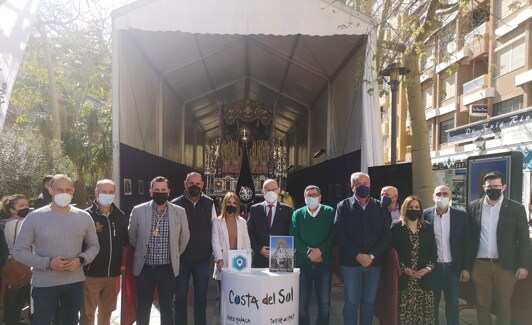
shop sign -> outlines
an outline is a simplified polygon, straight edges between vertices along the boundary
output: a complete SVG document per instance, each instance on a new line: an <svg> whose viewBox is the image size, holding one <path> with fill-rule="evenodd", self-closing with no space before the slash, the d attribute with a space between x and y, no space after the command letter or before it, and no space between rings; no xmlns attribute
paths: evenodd
<svg viewBox="0 0 532 325"><path fill-rule="evenodd" d="M528 109L525 111L521 111L514 114L506 115L499 117L493 118L484 122L457 128L448 131L448 143L456 143L472 141L481 136L486 137L491 135L495 135L501 132L502 129L513 127L521 126L532 123L532 109Z"/></svg>
<svg viewBox="0 0 532 325"><path fill-rule="evenodd" d="M471 104L470 107L469 115L471 116L478 117L483 117L487 116L488 112L488 105L486 104Z"/></svg>
<svg viewBox="0 0 532 325"><path fill-rule="evenodd" d="M467 162L464 160L460 160L456 161L453 159L449 158L446 160L441 161L432 163L432 170L439 170L456 169L460 169L464 168L464 170L467 166Z"/></svg>

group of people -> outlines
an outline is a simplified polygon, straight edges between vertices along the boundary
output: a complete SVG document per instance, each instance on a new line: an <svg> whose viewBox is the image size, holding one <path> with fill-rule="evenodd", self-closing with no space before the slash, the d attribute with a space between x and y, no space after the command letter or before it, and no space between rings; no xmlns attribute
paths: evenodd
<svg viewBox="0 0 532 325"><path fill-rule="evenodd" d="M477 300L477 316L479 324L491 324L492 302L495 302L497 324L511 324L511 302L516 281L527 278L532 256L526 213L523 205L504 197L506 186L505 178L502 173L496 171L487 173L482 180L485 195L469 204L466 212L451 207L452 193L448 186L440 185L435 188L433 196L434 206L424 210L420 198L414 195L408 196L400 207L397 200L398 190L389 185L382 189L380 202L369 197L370 180L368 174L356 173L351 176L351 184L355 195L339 203L337 208L334 228L336 241L340 249L340 268L344 284L344 324L371 324L383 257L388 252L388 246L393 247L398 256L401 272L398 282L399 292L398 302L399 324L439 324L439 305L442 293L445 297L445 313L447 324L459 324L459 305L460 283L472 280L475 284ZM394 212L398 215L398 219L394 218Z"/></svg>
<svg viewBox="0 0 532 325"><path fill-rule="evenodd" d="M187 324L187 299L191 277L193 282L194 324L206 324L207 291L210 277L220 281L227 266L229 250L248 250L252 255L252 267L265 268L269 266L271 234L294 236L295 266L300 269L299 288L299 324L311 324L309 306L313 288L316 292L318 308L315 324L329 324L330 298L333 271L332 258L334 245L339 247L340 273L344 287L343 324L371 324L382 267L392 247L396 250L400 265L398 308L400 324L438 324L438 307L443 291L445 298L445 313L448 324L458 324L458 300L461 282L474 281L477 290L479 324L490 324L491 302L495 301L498 324L509 324L511 317L511 298L516 281L526 278L532 257L525 210L521 204L504 197L505 181L503 174L491 172L484 177L485 196L469 205L467 212L451 208L452 192L445 184L434 189L434 206L424 210L418 196L408 196L400 206L396 187L387 186L382 189L380 200L370 197L370 175L358 172L351 175L351 188L354 195L339 202L336 209L321 203L321 189L314 185L307 186L303 192L305 205L297 210L279 201L281 191L276 180L268 179L263 184L264 201L251 206L247 220L242 217L239 197L231 191L224 195L218 214L213 200L202 192L204 184L201 174L193 172L186 176L183 193L170 202L170 183L160 175L150 182L150 200L133 208L129 220L113 202L116 194L114 182L106 179L96 182L94 204L85 211L70 205L74 189L74 182L66 175L55 175L46 182L49 204L30 212L28 199L21 195L8 196L2 202L2 209L7 219L5 226L5 243L12 257L33 269L31 295L34 301L33 324L51 324L58 304L62 324L77 324L81 314L81 324L93 324L97 307L99 324L109 324L112 311L116 309L122 262L122 249L129 244L135 247L132 270L136 280L137 298L137 325L149 324L151 307L156 289L162 324ZM15 291L8 289L5 295L5 324L18 324L21 309L28 300L30 289L29 285Z"/></svg>

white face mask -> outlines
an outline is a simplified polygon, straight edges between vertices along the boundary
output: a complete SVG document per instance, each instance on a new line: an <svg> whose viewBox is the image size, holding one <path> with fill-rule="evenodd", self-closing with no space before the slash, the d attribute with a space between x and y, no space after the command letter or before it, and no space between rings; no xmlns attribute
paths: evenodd
<svg viewBox="0 0 532 325"><path fill-rule="evenodd" d="M307 197L306 199L305 197L305 202L308 208L313 209L317 208L319 204L319 199L317 198L311 197Z"/></svg>
<svg viewBox="0 0 532 325"><path fill-rule="evenodd" d="M449 198L441 197L437 197L436 200L436 204L438 208L442 208L443 209L447 208L449 205L450 200Z"/></svg>
<svg viewBox="0 0 532 325"><path fill-rule="evenodd" d="M54 196L54 202L60 207L64 207L68 206L71 203L72 197L73 196L67 193L59 193Z"/></svg>
<svg viewBox="0 0 532 325"><path fill-rule="evenodd" d="M115 195L113 194L99 194L98 199L98 201L102 206L107 207L111 206L111 205L114 201Z"/></svg>
<svg viewBox="0 0 532 325"><path fill-rule="evenodd" d="M268 191L264 196L264 197L267 202L267 203L272 204L276 202L278 198L278 197L277 193L273 191Z"/></svg>

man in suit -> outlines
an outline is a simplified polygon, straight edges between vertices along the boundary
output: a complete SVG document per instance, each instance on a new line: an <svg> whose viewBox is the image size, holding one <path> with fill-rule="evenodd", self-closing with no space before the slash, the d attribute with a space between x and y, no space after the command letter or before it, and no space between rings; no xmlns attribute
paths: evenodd
<svg viewBox="0 0 532 325"><path fill-rule="evenodd" d="M459 304L460 282L465 282L469 281L472 264L472 256L470 236L470 225L465 212L451 207L450 205L452 194L450 188L445 185L440 185L435 188L433 196L435 206L425 209L424 213L424 217L433 227L437 250L437 261L435 269L433 273L434 283L435 323L439 325L439 305L442 291L444 292L446 321L450 325L459 325Z"/></svg>
<svg viewBox="0 0 532 325"><path fill-rule="evenodd" d="M150 193L152 200L134 207L131 213L129 229L129 242L136 248L133 263L133 271L136 281L138 301L137 314L137 325L149 325L151 307L155 290L157 286L162 325L173 325L174 321L172 309L175 286L175 279L179 273L180 256L184 251L188 243L190 235L185 209L168 202L168 197L170 192L169 183L166 178L159 176L152 180L150 186Z"/></svg>
<svg viewBox="0 0 532 325"><path fill-rule="evenodd" d="M496 302L497 324L511 324L511 303L514 287L517 281L524 279L528 276L531 255L530 240L525 209L522 204L504 197L503 193L506 188L505 178L502 173L495 171L486 174L483 179L483 188L485 192L485 196L470 203L467 210L468 216L471 223L473 252L476 258L473 263L472 278L474 282L478 301L477 316L479 324L492 324L490 315L492 299Z"/></svg>
<svg viewBox="0 0 532 325"><path fill-rule="evenodd" d="M257 268L269 268L270 239L270 235L287 236L290 228L293 209L289 206L279 202L278 199L280 191L277 181L269 179L264 182L262 192L266 201L250 206L250 216L248 220L248 230L252 249L254 253L252 263L252 267Z"/></svg>
<svg viewBox="0 0 532 325"><path fill-rule="evenodd" d="M338 202L333 229L333 234L340 250L340 270L344 285L344 304L343 311L344 325L370 325L373 319L374 307L384 255L391 243L391 232L390 228L391 220L390 214L386 208L381 206L381 202L370 197L370 175L360 172L351 174L351 188L355 195Z"/></svg>

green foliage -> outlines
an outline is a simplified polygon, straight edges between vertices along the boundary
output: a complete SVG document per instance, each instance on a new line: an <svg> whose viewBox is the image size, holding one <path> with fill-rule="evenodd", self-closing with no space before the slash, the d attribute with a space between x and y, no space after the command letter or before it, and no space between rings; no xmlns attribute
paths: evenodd
<svg viewBox="0 0 532 325"><path fill-rule="evenodd" d="M75 166L70 159L65 156L62 152L60 143L31 133L21 128L13 128L9 130L4 130L0 136L0 196L8 195L17 193L22 194L34 199L40 194L42 186L42 179L44 175L60 173L66 174L75 179L77 175Z"/></svg>
<svg viewBox="0 0 532 325"><path fill-rule="evenodd" d="M96 17L83 16L83 20L65 7L52 6L52 0L47 0L38 14L46 30L56 83L60 106L62 150L73 162L80 181L84 183L86 188L93 188L95 182L104 177L110 178L112 162L111 135L112 116L111 81L111 53L109 35L104 19ZM35 33L30 38L13 92L10 104L7 125L15 125L29 133L39 134L46 139L52 139L52 113L47 69L42 35Z"/></svg>

